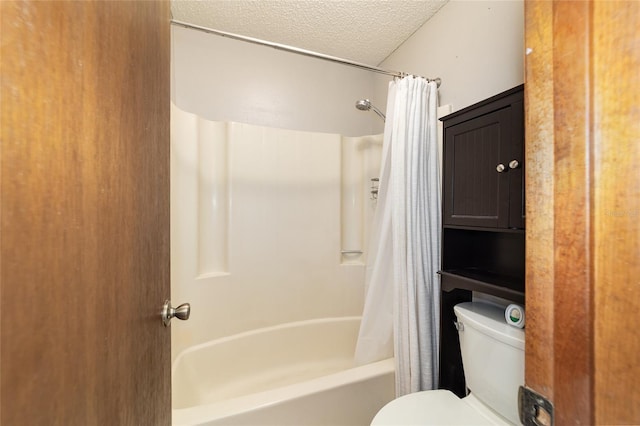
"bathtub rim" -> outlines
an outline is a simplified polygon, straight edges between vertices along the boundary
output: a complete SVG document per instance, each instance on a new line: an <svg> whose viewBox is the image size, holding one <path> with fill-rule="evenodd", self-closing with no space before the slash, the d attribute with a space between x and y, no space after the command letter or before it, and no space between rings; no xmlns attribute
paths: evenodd
<svg viewBox="0 0 640 426"><path fill-rule="evenodd" d="M213 403L178 409L172 409L172 424L176 426L197 425L216 420L222 420L234 416L273 406L287 401L291 401L343 386L376 378L388 374L395 374L395 363L394 358L388 358L383 360L355 367L328 375L273 389L237 397Z"/></svg>
<svg viewBox="0 0 640 426"><path fill-rule="evenodd" d="M341 316L339 317L326 317L288 322L278 324L245 331L235 334L214 339L188 347L179 352L172 363L171 373L173 379L178 362L190 353L220 344L231 342L259 334L281 330L309 325L324 324L339 322L361 321L362 316Z"/></svg>

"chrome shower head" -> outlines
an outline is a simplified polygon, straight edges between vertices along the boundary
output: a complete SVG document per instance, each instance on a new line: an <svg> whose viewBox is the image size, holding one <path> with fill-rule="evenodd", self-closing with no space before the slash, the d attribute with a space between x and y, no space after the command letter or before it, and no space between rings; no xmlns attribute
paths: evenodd
<svg viewBox="0 0 640 426"><path fill-rule="evenodd" d="M384 114L378 109L373 105L371 103L369 99L361 99L363 100L358 100L355 105L358 110L367 111L372 110L384 121L386 121L386 118Z"/></svg>
<svg viewBox="0 0 640 426"><path fill-rule="evenodd" d="M361 99L363 100L358 100L355 105L357 109L364 111L367 111L371 109L371 102L367 99Z"/></svg>

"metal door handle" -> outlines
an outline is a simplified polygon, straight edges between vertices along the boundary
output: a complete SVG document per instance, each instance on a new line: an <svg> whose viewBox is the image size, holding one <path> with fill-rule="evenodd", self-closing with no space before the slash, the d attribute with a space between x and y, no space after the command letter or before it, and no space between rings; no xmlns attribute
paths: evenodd
<svg viewBox="0 0 640 426"><path fill-rule="evenodd" d="M184 303L175 308L171 307L171 304L169 300L165 300L161 314L162 320L165 327L169 326L171 319L175 317L181 320L188 320L190 316L190 303Z"/></svg>
<svg viewBox="0 0 640 426"><path fill-rule="evenodd" d="M515 159L509 162L509 168L511 169L515 169L519 167L519 162Z"/></svg>
<svg viewBox="0 0 640 426"><path fill-rule="evenodd" d="M505 169L505 168L504 164L501 163L496 166L496 170L498 173L502 173Z"/></svg>

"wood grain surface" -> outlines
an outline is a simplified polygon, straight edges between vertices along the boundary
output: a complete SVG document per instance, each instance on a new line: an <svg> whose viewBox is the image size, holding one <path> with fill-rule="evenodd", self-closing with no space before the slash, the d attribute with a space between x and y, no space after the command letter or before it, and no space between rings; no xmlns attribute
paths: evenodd
<svg viewBox="0 0 640 426"><path fill-rule="evenodd" d="M527 49L525 72L525 147L526 223L526 307L525 372L527 385L548 398L553 400L553 331L554 313L553 309L554 289L554 152L553 140L554 118L553 90L554 86L553 69L553 2L527 1L525 5L525 45Z"/></svg>
<svg viewBox="0 0 640 426"><path fill-rule="evenodd" d="M555 383L554 402L557 408L555 421L561 424L593 424L592 375L593 352L592 331L593 322L591 276L591 214L590 183L591 106L590 79L591 53L589 48L590 38L590 4L586 2L561 2L554 3L554 41L553 45L554 105L554 252L555 259L554 288L554 379Z"/></svg>
<svg viewBox="0 0 640 426"><path fill-rule="evenodd" d="M592 39L593 59L593 119L592 123L593 159L593 234L594 352L595 424L640 424L640 334L633 324L640 324L640 1L595 2L593 6L593 34Z"/></svg>
<svg viewBox="0 0 640 426"><path fill-rule="evenodd" d="M640 338L633 325L640 322L640 173L640 111L638 97L640 90L640 2L615 2L527 1L525 11L526 48L530 48L526 61L527 241L527 274L526 385L553 400L556 424L640 424L640 389L636 384L640 371Z"/></svg>
<svg viewBox="0 0 640 426"><path fill-rule="evenodd" d="M0 424L7 425L170 425L170 331L162 326L158 312L169 291L169 7L167 2L53 2L17 1L1 3L2 144L1 151L1 401Z"/></svg>

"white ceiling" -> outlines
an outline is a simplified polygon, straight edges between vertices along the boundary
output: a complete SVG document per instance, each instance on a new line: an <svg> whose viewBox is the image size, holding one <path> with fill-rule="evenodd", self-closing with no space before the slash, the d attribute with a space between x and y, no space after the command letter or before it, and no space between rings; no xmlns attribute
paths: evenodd
<svg viewBox="0 0 640 426"><path fill-rule="evenodd" d="M219 30L292 46L371 65L378 65L442 7L449 0L197 0L172 0L171 8L174 19Z"/></svg>

